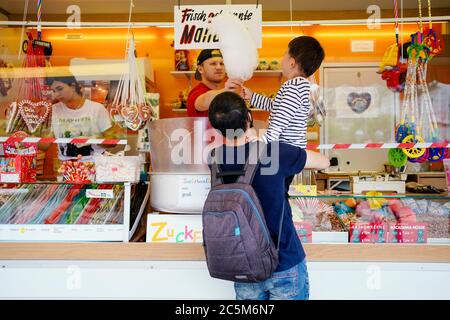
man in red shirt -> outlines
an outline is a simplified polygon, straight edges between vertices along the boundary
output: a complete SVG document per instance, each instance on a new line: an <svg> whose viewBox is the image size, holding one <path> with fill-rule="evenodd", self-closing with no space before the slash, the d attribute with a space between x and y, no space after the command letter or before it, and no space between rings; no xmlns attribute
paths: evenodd
<svg viewBox="0 0 450 320"><path fill-rule="evenodd" d="M187 100L187 112L189 117L208 117L208 110L211 102L215 96L225 91L235 91L241 85L232 80L227 81L223 89L220 88L225 76L225 69L222 55L219 49L206 49L201 51L197 59L197 69L195 75L195 79L201 82L190 91Z"/></svg>

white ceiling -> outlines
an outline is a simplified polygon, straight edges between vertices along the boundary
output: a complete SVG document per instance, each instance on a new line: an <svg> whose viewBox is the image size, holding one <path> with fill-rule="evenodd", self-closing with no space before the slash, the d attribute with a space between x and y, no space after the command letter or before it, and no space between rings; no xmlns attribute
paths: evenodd
<svg viewBox="0 0 450 320"><path fill-rule="evenodd" d="M294 11L319 11L328 10L332 11L349 10L365 10L370 5L378 5L382 9L393 9L393 0L324 0L260 0L264 11L289 11L291 1L292 5ZM66 14L67 7L74 4L80 6L82 14L119 13L128 13L130 0L42 0L42 6L43 18L45 13L58 14ZM133 0L135 5L133 12L139 13L158 12L173 12L173 6L178 4L178 0ZM12 14L22 14L24 8L25 0L0 0L0 8L1 8ZM226 4L227 0L180 0L181 5L197 5L220 4ZM431 0L432 8L446 7L450 7L450 0ZM418 7L418 0L403 0L404 9L413 9ZM231 0L232 4L256 4L256 0ZM36 12L36 0L29 0L29 13ZM426 6L428 0L422 0L423 14L427 14ZM398 0L399 6L402 0Z"/></svg>

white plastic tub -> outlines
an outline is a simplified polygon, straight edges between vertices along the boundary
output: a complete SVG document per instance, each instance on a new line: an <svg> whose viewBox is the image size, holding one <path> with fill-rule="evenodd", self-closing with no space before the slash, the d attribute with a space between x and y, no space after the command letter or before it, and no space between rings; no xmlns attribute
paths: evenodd
<svg viewBox="0 0 450 320"><path fill-rule="evenodd" d="M194 214L201 214L205 200L211 187L210 172L201 173L197 172L193 173L179 173L157 172L151 172L151 206L156 210L163 212Z"/></svg>

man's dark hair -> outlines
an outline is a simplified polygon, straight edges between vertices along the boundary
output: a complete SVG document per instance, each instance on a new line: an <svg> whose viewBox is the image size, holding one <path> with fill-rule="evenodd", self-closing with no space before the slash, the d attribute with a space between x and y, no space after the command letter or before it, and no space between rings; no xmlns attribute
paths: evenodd
<svg viewBox="0 0 450 320"><path fill-rule="evenodd" d="M290 41L288 45L289 55L294 58L306 77L310 77L320 66L325 56L324 50L320 44L315 38L308 36L300 36Z"/></svg>
<svg viewBox="0 0 450 320"><path fill-rule="evenodd" d="M75 91L79 94L81 95L81 87L74 76L72 75L68 75L66 76L60 76L46 77L45 82L47 83L45 84L51 86L53 82L58 81L66 84L70 86L73 84L75 85Z"/></svg>
<svg viewBox="0 0 450 320"><path fill-rule="evenodd" d="M249 113L245 101L236 93L227 91L219 94L212 100L209 109L209 120L213 128L218 129L225 138L227 131L231 129L235 131L236 137L238 137L247 130L247 121L249 120L248 113Z"/></svg>

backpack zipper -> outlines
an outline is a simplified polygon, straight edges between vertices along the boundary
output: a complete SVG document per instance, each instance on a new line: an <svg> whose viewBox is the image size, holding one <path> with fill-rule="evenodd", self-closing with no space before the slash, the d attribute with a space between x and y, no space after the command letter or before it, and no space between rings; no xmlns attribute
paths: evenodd
<svg viewBox="0 0 450 320"><path fill-rule="evenodd" d="M255 212L259 222L261 229L262 229L266 239L268 245L270 245L270 239L267 231L265 227L264 228L264 224L260 215L255 204L251 198L248 194L248 193L242 190L238 189L224 189L220 190L216 190L210 192L212 193L215 192L219 192L219 193L223 192L227 192L231 191L234 192L238 192L244 195L247 199L251 205Z"/></svg>

